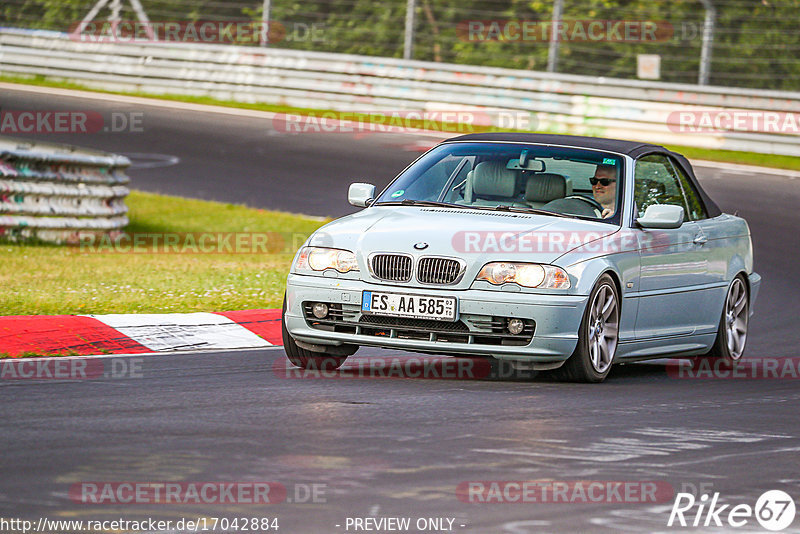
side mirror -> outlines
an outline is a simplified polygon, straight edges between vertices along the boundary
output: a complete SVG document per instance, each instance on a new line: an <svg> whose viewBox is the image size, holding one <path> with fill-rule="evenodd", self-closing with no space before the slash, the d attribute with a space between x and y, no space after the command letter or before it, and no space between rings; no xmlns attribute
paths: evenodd
<svg viewBox="0 0 800 534"><path fill-rule="evenodd" d="M349 186L348 197L348 202L352 205L358 207L367 207L375 197L375 192L376 188L375 185L364 183L353 183Z"/></svg>
<svg viewBox="0 0 800 534"><path fill-rule="evenodd" d="M684 210L681 206L665 204L654 204L647 207L643 216L638 218L636 223L643 228L668 229L680 228L684 220Z"/></svg>

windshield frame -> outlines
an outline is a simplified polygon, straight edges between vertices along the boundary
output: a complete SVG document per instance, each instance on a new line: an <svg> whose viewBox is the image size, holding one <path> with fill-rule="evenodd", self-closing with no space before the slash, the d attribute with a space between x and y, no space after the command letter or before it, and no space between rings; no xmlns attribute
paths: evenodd
<svg viewBox="0 0 800 534"><path fill-rule="evenodd" d="M547 211L534 208L514 207L510 210L503 206L482 206L455 204L439 200L453 183L465 164L466 160L458 165L446 182L446 186L439 195L436 202L441 204L442 208L468 209L488 211L511 211L563 218L563 217L622 226L624 209L627 198L626 192L627 174L630 157L624 153L590 147L565 144L541 143L514 141L480 140L449 140L441 143L429 149L415 159L381 190L376 199L370 206L402 206L415 207L414 203L408 203L404 204L400 201L388 199L380 200L406 173L431 153L446 146L463 144L484 145L509 145L571 149L595 152L602 154L612 155L619 158L619 173L617 183L617 192L616 209L614 215L608 218L599 218L574 214L567 214Z"/></svg>

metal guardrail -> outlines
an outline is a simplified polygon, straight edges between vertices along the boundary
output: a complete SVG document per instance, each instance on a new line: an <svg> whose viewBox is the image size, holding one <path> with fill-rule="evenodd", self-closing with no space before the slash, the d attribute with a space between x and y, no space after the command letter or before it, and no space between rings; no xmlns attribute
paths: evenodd
<svg viewBox="0 0 800 534"><path fill-rule="evenodd" d="M736 131L729 129L688 134L679 130L675 112L697 113L742 110L755 112L800 113L800 93L659 83L373 57L212 44L82 42L56 32L9 29L0 29L0 73L44 76L67 79L97 88L143 91L147 93L201 95L246 102L258 102L351 111L431 110L503 110L526 113L536 130L613 137L667 144L800 156L800 138L796 132Z"/></svg>
<svg viewBox="0 0 800 534"><path fill-rule="evenodd" d="M36 239L54 242L76 242L83 233L111 233L121 230L128 222L126 205L123 200L130 190L124 185L130 182L125 172L131 161L124 157L79 149L70 146L36 142L0 137L0 239L23 240Z"/></svg>

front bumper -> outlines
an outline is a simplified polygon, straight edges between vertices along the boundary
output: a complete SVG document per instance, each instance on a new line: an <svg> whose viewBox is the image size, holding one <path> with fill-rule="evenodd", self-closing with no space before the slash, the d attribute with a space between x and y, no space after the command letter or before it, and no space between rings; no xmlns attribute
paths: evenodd
<svg viewBox="0 0 800 534"><path fill-rule="evenodd" d="M579 295L515 293L497 290L446 290L435 288L403 288L368 283L357 280L290 274L287 281L287 306L285 322L288 331L295 340L322 345L349 344L425 352L491 356L501 359L528 360L536 362L550 362L563 361L573 353L578 339L578 332L588 297ZM322 302L336 304L348 308L351 319L357 321L362 318L359 309L363 290L398 292L436 296L458 297L459 314L464 317L512 317L530 320L536 324L529 343L523 345L485 344L480 342L481 334L470 323L469 341L457 342L445 335L423 340L364 333L361 328L354 332L335 332L312 327L302 304L309 302Z"/></svg>

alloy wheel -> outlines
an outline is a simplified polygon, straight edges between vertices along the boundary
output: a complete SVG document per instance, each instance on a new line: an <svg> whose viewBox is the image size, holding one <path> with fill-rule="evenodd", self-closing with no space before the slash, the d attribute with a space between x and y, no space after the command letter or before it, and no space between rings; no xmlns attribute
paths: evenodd
<svg viewBox="0 0 800 534"><path fill-rule="evenodd" d="M588 346L591 363L595 371L602 374L611 366L616 350L618 340L619 318L619 309L616 297L612 288L604 283L595 295L591 305L588 326Z"/></svg>
<svg viewBox="0 0 800 534"><path fill-rule="evenodd" d="M748 318L747 292L743 282L740 278L735 278L730 288L726 301L724 322L727 346L732 360L739 360L743 353L747 336Z"/></svg>

